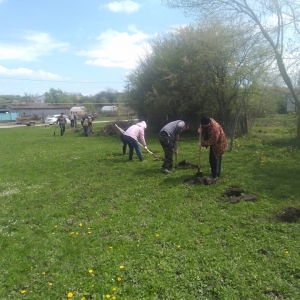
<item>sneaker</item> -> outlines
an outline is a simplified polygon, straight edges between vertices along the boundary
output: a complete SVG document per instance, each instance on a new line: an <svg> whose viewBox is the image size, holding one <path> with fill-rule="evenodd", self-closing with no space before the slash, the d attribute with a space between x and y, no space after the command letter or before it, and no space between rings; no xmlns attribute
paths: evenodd
<svg viewBox="0 0 300 300"><path fill-rule="evenodd" d="M162 167L161 172L167 174L171 174L172 172L165 168L163 168Z"/></svg>
<svg viewBox="0 0 300 300"><path fill-rule="evenodd" d="M213 177L215 180L218 180L219 178L220 177L217 176Z"/></svg>

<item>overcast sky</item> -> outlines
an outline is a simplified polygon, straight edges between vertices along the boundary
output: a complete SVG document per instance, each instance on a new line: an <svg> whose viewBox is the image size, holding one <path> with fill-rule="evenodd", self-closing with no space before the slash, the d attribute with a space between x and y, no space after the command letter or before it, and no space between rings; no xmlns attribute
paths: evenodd
<svg viewBox="0 0 300 300"><path fill-rule="evenodd" d="M81 93L85 95L94 94L109 88L120 91L124 90L125 82L125 76L135 67L138 56L143 54L143 49L147 48L147 43L154 35L166 33L170 28L191 23L191 19L186 18L180 10L174 10L162 6L160 0L125 0L121 1L89 0L0 0L0 94L43 94L51 88L60 89L66 92L75 93Z"/></svg>

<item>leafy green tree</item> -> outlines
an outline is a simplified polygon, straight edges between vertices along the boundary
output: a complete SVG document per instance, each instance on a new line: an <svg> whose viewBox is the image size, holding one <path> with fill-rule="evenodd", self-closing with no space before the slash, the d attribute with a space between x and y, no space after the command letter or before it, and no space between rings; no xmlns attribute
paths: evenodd
<svg viewBox="0 0 300 300"><path fill-rule="evenodd" d="M225 18L232 20L242 20L247 26L252 27L252 35L261 37L266 42L273 53L273 59L276 63L281 76L289 90L296 104L298 113L297 135L300 140L300 99L293 83L291 79L291 75L293 70L290 66L295 65L295 61L299 63L298 51L299 47L300 19L300 0L257 0L253 1L241 0L162 0L162 3L169 7L183 9L186 14L190 15L194 15L199 19L207 19L213 16Z"/></svg>
<svg viewBox="0 0 300 300"><path fill-rule="evenodd" d="M118 94L120 94L116 91L112 89L107 89L106 91L102 91L96 94L93 98L94 98L96 103L115 103L117 102Z"/></svg>
<svg viewBox="0 0 300 300"><path fill-rule="evenodd" d="M241 95L245 93L245 86L254 86L255 81L262 77L264 70L263 46L257 41L249 40L246 31L229 25L225 25L217 20L195 27L191 26L177 29L164 36L157 37L151 43L151 50L128 77L128 98L132 107L149 118L156 119L156 123L161 123L178 118L187 118L196 122L198 117L204 113L212 115L225 125L229 124L230 118L237 106ZM257 43L257 47L250 47L250 43Z"/></svg>
<svg viewBox="0 0 300 300"><path fill-rule="evenodd" d="M67 93L66 93L59 89L50 88L49 92L46 92L45 95L45 102L48 103L53 103L57 104L62 103L70 103L70 97L68 97Z"/></svg>

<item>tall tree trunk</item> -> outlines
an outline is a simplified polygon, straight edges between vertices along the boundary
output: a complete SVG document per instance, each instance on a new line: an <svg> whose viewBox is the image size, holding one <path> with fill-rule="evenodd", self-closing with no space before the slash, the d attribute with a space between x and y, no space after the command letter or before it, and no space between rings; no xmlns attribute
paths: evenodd
<svg viewBox="0 0 300 300"><path fill-rule="evenodd" d="M234 138L237 126L237 125L239 118L240 115L245 102L246 97L245 94L244 94L238 110L235 116L234 122L231 134L230 148L230 152L232 152L233 148L233 146Z"/></svg>

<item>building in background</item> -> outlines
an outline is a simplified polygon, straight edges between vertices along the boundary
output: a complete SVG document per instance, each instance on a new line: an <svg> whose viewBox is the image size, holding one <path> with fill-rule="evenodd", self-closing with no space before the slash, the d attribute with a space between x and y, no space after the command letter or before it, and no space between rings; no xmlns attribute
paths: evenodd
<svg viewBox="0 0 300 300"><path fill-rule="evenodd" d="M18 116L18 114L14 112L10 112L9 110L0 110L0 122L12 122L16 121L16 119Z"/></svg>

